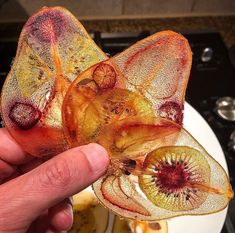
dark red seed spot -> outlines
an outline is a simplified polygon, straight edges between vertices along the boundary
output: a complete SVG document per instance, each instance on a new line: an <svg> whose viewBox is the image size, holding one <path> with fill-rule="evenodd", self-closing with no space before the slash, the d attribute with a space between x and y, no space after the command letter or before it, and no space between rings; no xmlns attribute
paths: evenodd
<svg viewBox="0 0 235 233"><path fill-rule="evenodd" d="M188 179L189 175L187 171L185 171L184 167L182 164L176 165L178 166L168 164L164 164L156 175L158 181L163 192L169 192L169 190L172 190L177 191L185 187L186 184Z"/></svg>
<svg viewBox="0 0 235 233"><path fill-rule="evenodd" d="M10 108L9 117L19 128L23 130L27 130L31 128L35 125L37 124L41 117L41 112L31 104L27 103L15 102L15 104Z"/></svg>
<svg viewBox="0 0 235 233"><path fill-rule="evenodd" d="M182 124L183 118L183 109L179 104L175 102L170 101L165 103L158 109L158 111L160 116L164 118L166 118L170 120L174 121L179 124Z"/></svg>
<svg viewBox="0 0 235 233"><path fill-rule="evenodd" d="M48 11L44 11L40 14L28 21L27 25L29 32L30 36L31 35L41 42L52 43L56 42L58 38L65 30L65 20L61 13L61 12L54 10L46 10Z"/></svg>
<svg viewBox="0 0 235 233"><path fill-rule="evenodd" d="M95 69L93 73L93 78L99 87L99 88L104 89L112 88L115 86L116 80L116 73L114 69L111 65L103 63L100 63Z"/></svg>

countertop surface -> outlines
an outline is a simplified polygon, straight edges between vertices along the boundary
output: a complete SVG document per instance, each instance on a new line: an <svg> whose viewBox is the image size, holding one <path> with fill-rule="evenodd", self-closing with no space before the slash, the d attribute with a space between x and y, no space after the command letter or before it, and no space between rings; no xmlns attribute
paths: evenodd
<svg viewBox="0 0 235 233"><path fill-rule="evenodd" d="M173 30L179 32L187 32L216 31L220 32L228 48L235 43L235 16L223 16L209 17L205 17L199 17L167 18L141 19L133 19L111 20L82 21L82 22L86 29L90 32L98 31L105 32L135 32L146 31L155 32L168 29Z"/></svg>
<svg viewBox="0 0 235 233"><path fill-rule="evenodd" d="M146 31L155 32L168 29L183 33L185 32L189 32L216 31L220 32L228 48L233 44L235 44L235 16L204 16L202 17L188 17L166 18L133 19L107 20L80 20L85 27L88 32L93 32L97 31L104 32L137 32ZM0 23L0 40L4 40L8 39L13 40L18 40L19 34L25 22L11 22L9 23Z"/></svg>

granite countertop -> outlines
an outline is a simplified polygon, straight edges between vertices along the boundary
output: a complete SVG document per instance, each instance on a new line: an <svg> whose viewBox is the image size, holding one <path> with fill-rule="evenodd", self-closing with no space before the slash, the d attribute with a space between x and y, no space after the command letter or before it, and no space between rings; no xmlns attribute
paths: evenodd
<svg viewBox="0 0 235 233"><path fill-rule="evenodd" d="M155 32L168 29L173 30L179 32L188 32L211 31L216 31L220 32L228 48L235 43L235 16L218 16L216 17L194 17L172 18L166 18L144 19L138 19L106 20L86 21L82 21L82 22L86 29L90 32L98 31L105 32L135 32L146 31Z"/></svg>
<svg viewBox="0 0 235 233"><path fill-rule="evenodd" d="M189 17L165 18L143 19L131 19L109 20L81 20L82 24L84 25L88 32L93 32L97 31L104 32L137 32L146 31L155 32L168 29L173 30L179 32L188 32L211 31L216 31L220 32L228 48L235 43L235 16L205 16L203 17ZM4 40L9 39L14 40L18 40L19 34L25 22L12 22L10 23L0 23L0 40Z"/></svg>

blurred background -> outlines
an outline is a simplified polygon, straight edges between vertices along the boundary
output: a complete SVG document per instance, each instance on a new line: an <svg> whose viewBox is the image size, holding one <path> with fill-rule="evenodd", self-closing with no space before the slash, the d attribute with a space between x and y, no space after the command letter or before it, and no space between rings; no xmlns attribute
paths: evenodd
<svg viewBox="0 0 235 233"><path fill-rule="evenodd" d="M28 18L32 14L40 8L44 6L54 6L59 5L65 7L81 20L83 21L88 31L92 32L96 31L109 32L133 32L137 32L146 30L153 31L169 28L180 31L195 30L217 30L222 34L227 45L231 46L235 40L235 0L145 0L99 0L95 1L91 0L30 0L0 0L0 23L7 24L7 29L1 25L1 32L5 30L7 34L11 29L17 34L22 27L14 28L14 23L24 23ZM5 35L1 33L1 37Z"/></svg>
<svg viewBox="0 0 235 233"><path fill-rule="evenodd" d="M235 0L99 0L95 1L91 0L69 0L65 1L59 0L43 0L39 1L33 0L0 0L0 87L1 87L8 73L15 55L19 35L24 24L29 17L31 15L40 8L44 6L64 6L74 14L80 20L97 44L108 54L112 56L120 52L127 47L139 40L158 31L168 29L182 33L189 40L193 53L193 65L185 99L203 116L217 136L224 152L227 162L229 170L231 183L235 187ZM222 233L230 233L235 232L234 228L235 224L235 203L233 200L230 205L228 214Z"/></svg>

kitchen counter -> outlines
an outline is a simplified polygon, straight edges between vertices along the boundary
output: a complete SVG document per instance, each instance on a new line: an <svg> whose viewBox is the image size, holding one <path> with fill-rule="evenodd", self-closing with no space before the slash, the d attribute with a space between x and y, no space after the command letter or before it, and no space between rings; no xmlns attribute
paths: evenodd
<svg viewBox="0 0 235 233"><path fill-rule="evenodd" d="M97 31L104 32L136 32L147 31L154 32L168 29L180 32L187 32L210 31L217 31L221 33L228 48L235 43L235 16L214 16L212 17L204 16L202 17L189 17L165 18L143 19L137 19L103 20L81 20L88 32L93 32ZM6 40L6 38L12 40L18 40L19 34L25 22L11 22L9 23L0 23L0 40Z"/></svg>
<svg viewBox="0 0 235 233"><path fill-rule="evenodd" d="M235 43L235 16L214 16L212 17L194 17L172 18L165 18L143 19L137 19L107 20L85 21L81 21L89 32L101 31L102 32L133 32L148 31L152 32L169 29L180 32L187 32L210 31L217 31L221 33L228 48Z"/></svg>

